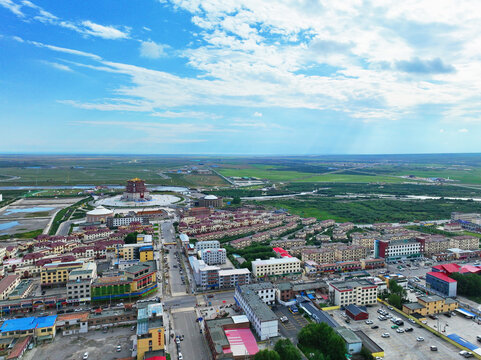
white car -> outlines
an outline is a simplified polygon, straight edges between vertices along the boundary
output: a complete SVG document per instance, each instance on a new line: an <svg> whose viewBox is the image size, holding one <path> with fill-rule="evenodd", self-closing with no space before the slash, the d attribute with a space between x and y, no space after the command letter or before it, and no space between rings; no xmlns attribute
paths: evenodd
<svg viewBox="0 0 481 360"><path fill-rule="evenodd" d="M374 323L373 322L372 320L371 320L366 320L365 323L369 325Z"/></svg>
<svg viewBox="0 0 481 360"><path fill-rule="evenodd" d="M390 336L390 334L388 333L383 333L381 336L384 338L389 338Z"/></svg>
<svg viewBox="0 0 481 360"><path fill-rule="evenodd" d="M397 328L396 331L398 333L404 333L404 330L401 328Z"/></svg>
<svg viewBox="0 0 481 360"><path fill-rule="evenodd" d="M82 358L83 360L87 360L89 355L89 353L87 352L85 352Z"/></svg>
<svg viewBox="0 0 481 360"><path fill-rule="evenodd" d="M418 337L417 336L416 341L420 342L424 341L424 338L422 337Z"/></svg>
<svg viewBox="0 0 481 360"><path fill-rule="evenodd" d="M178 355L178 360L183 360L183 356L181 352L179 352Z"/></svg>
<svg viewBox="0 0 481 360"><path fill-rule="evenodd" d="M121 345L118 345L116 349L117 352L121 352L122 348L121 350Z"/></svg>

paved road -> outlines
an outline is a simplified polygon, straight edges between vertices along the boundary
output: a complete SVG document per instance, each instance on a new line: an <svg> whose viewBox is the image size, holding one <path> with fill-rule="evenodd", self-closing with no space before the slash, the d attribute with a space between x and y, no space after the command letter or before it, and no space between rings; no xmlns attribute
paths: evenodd
<svg viewBox="0 0 481 360"><path fill-rule="evenodd" d="M195 321L196 317L196 313L193 311L187 311L185 312L177 312L173 314L173 328L176 335L184 335L184 339L180 345L180 350L182 353L184 359L209 360L210 358L210 352L202 333L200 334L200 325ZM177 354L172 357L175 359Z"/></svg>

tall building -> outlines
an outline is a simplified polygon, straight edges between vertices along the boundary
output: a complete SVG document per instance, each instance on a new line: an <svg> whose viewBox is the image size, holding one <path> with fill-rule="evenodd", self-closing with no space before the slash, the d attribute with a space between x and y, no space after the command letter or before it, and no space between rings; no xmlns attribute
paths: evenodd
<svg viewBox="0 0 481 360"><path fill-rule="evenodd" d="M235 301L242 309L251 323L260 340L266 340L279 335L278 326L278 318L266 304L267 303L275 303L275 289L271 283L263 283L259 284L245 285L236 287L235 296Z"/></svg>
<svg viewBox="0 0 481 360"><path fill-rule="evenodd" d="M151 198L147 189L144 181L138 178L133 178L135 179L128 180L125 191L122 196L122 200L127 201L139 201L150 200Z"/></svg>
<svg viewBox="0 0 481 360"><path fill-rule="evenodd" d="M360 306L377 304L377 285L374 284L364 279L358 279L360 280L338 281L329 283L329 293L331 301L336 305L343 306L352 304Z"/></svg>
<svg viewBox="0 0 481 360"><path fill-rule="evenodd" d="M390 241L386 240L375 240L375 257L379 258L379 257L383 258L387 261L391 261L395 260L413 258L421 257L424 250L422 246L423 244L415 239L408 239L404 240L394 240Z"/></svg>
<svg viewBox="0 0 481 360"><path fill-rule="evenodd" d="M165 339L163 319L163 309L161 303L153 303L144 307L140 307L137 312L137 331L136 335L137 339L137 360L144 360L153 357L159 351L164 350L165 343Z"/></svg>
<svg viewBox="0 0 481 360"><path fill-rule="evenodd" d="M283 276L301 273L301 267L300 269L301 261L294 257L285 257L283 258L271 258L267 260L263 260L257 259L254 261L252 261L252 267L254 277L271 276Z"/></svg>
<svg viewBox="0 0 481 360"><path fill-rule="evenodd" d="M205 249L201 251L200 252L200 258L208 265L226 264L226 249L222 248L218 249Z"/></svg>
<svg viewBox="0 0 481 360"><path fill-rule="evenodd" d="M67 285L67 303L77 303L90 302L91 298L91 286L92 282L96 279L97 275L97 266L95 262L90 262L84 264L82 268L73 270L69 273Z"/></svg>

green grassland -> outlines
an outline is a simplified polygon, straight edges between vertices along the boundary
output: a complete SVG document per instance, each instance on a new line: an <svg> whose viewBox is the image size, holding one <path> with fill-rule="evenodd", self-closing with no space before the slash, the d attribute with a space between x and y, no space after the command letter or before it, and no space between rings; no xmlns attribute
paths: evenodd
<svg viewBox="0 0 481 360"><path fill-rule="evenodd" d="M304 217L315 217L319 219L333 219L337 221L350 221L361 224L365 224L377 222L392 222L422 220L450 219L451 212L481 212L481 204L473 201L422 200L408 201L380 199L356 200L350 200L328 197L313 197L308 197L270 200L259 203L269 208L283 208L294 214Z"/></svg>

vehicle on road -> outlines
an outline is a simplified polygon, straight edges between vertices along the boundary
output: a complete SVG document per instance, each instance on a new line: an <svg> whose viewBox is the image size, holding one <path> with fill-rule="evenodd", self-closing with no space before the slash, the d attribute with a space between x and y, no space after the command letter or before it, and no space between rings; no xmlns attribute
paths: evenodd
<svg viewBox="0 0 481 360"><path fill-rule="evenodd" d="M366 320L365 323L369 325L374 323L373 322L372 320L371 320Z"/></svg>
<svg viewBox="0 0 481 360"><path fill-rule="evenodd" d="M424 338L422 337L418 337L417 336L416 341L420 342L424 341Z"/></svg>
<svg viewBox="0 0 481 360"><path fill-rule="evenodd" d="M390 336L390 334L388 333L383 333L381 336L384 338L389 338Z"/></svg>
<svg viewBox="0 0 481 360"><path fill-rule="evenodd" d="M181 352L179 352L178 355L178 360L183 360L183 356Z"/></svg>
<svg viewBox="0 0 481 360"><path fill-rule="evenodd" d="M376 325L375 325L370 328L372 329L377 329L380 327Z"/></svg>
<svg viewBox="0 0 481 360"><path fill-rule="evenodd" d="M176 344L180 345L180 338L178 337L177 336L175 340Z"/></svg>
<svg viewBox="0 0 481 360"><path fill-rule="evenodd" d="M477 335L479 336L476 337L478 342L481 342L481 336Z"/></svg>
<svg viewBox="0 0 481 360"><path fill-rule="evenodd" d="M406 332L412 332L413 330L413 329L411 326L410 328L406 328L405 331Z"/></svg>
<svg viewBox="0 0 481 360"><path fill-rule="evenodd" d="M432 346L434 345L430 346L430 350L433 351L438 351L438 350L437 346Z"/></svg>
<svg viewBox="0 0 481 360"><path fill-rule="evenodd" d="M395 330L397 331L395 332L400 333L404 333L404 330L401 328L399 328Z"/></svg>
<svg viewBox="0 0 481 360"><path fill-rule="evenodd" d="M293 305L292 304L289 308L289 310L292 311L290 312L294 314L298 313L298 310L297 306Z"/></svg>
<svg viewBox="0 0 481 360"><path fill-rule="evenodd" d="M286 316L282 316L280 319L280 320L282 323L287 322L288 322L288 318Z"/></svg>
<svg viewBox="0 0 481 360"><path fill-rule="evenodd" d="M472 352L468 352L468 351L463 350L459 352L459 356L460 355L466 358L469 358L474 356Z"/></svg>
<svg viewBox="0 0 481 360"><path fill-rule="evenodd" d="M87 360L89 356L89 353L87 352L86 351L83 355L82 359L85 360Z"/></svg>
<svg viewBox="0 0 481 360"><path fill-rule="evenodd" d="M396 325L392 325L391 327L392 329L396 329L400 326Z"/></svg>
<svg viewBox="0 0 481 360"><path fill-rule="evenodd" d="M116 350L117 352L121 352L122 348L121 349L121 345L117 345Z"/></svg>

